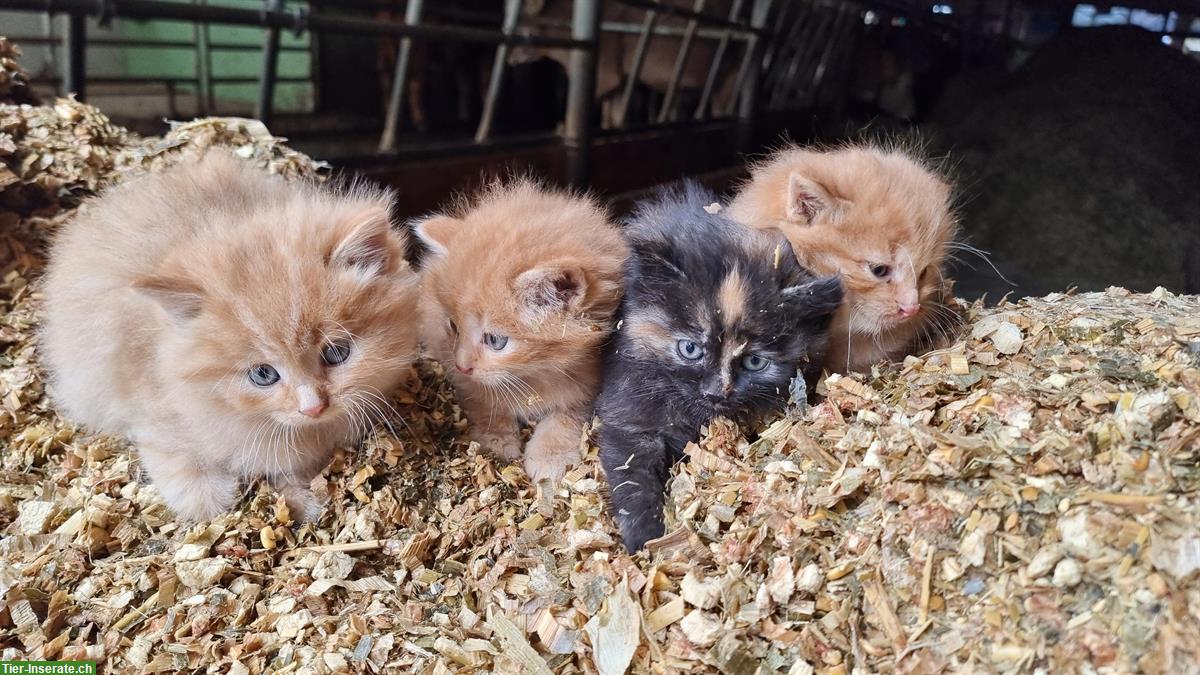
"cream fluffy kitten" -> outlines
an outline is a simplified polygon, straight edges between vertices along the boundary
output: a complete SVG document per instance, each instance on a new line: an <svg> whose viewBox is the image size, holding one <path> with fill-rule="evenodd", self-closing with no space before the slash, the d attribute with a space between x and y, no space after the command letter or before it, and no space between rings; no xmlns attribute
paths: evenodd
<svg viewBox="0 0 1200 675"><path fill-rule="evenodd" d="M328 461L335 446L356 440L366 432L369 418L387 405L383 395L407 375L416 350L416 276L404 259L405 238L389 226L390 193L360 186L340 191L312 184L287 182L215 150L201 159L128 181L91 202L60 234L53 245L45 286L44 359L51 373L52 395L66 415L98 432L126 435L136 446L143 464L168 505L184 520L207 519L233 507L240 479L267 476L300 518L314 519L320 511L307 486Z"/></svg>
<svg viewBox="0 0 1200 675"><path fill-rule="evenodd" d="M621 298L621 270L628 253L625 243L602 209L589 200L546 190L532 182L492 186L458 215L438 215L416 224L416 233L432 249L423 270L422 337L427 348L444 366L460 398L470 424L470 436L505 460L516 460L522 453L519 425L523 421L538 422L524 453L524 465L531 479L557 479L579 458L582 427L591 419L593 403L599 385L601 345L611 332L613 317Z"/></svg>
<svg viewBox="0 0 1200 675"><path fill-rule="evenodd" d="M846 294L831 328L826 367L836 371L861 371L884 359L895 360L930 347L957 318L946 306L950 294L942 268L956 230L949 185L904 148L886 149L868 145L850 145L830 150L787 148L751 169L751 175L725 213L734 220L759 228L777 228L786 235L801 263L819 275L839 274Z"/></svg>

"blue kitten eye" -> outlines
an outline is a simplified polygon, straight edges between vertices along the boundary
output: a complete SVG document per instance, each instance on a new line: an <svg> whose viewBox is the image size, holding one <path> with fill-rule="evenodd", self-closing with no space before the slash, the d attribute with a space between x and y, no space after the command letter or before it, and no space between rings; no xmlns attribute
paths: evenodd
<svg viewBox="0 0 1200 675"><path fill-rule="evenodd" d="M495 351L500 351L504 349L507 344L509 339L508 336L487 333L483 334L483 342L490 348Z"/></svg>
<svg viewBox="0 0 1200 675"><path fill-rule="evenodd" d="M271 365L265 364L260 364L251 368L248 372L249 379L256 385L262 387L267 387L272 385L279 381L280 377L279 373Z"/></svg>
<svg viewBox="0 0 1200 675"><path fill-rule="evenodd" d="M335 366L340 364L347 360L351 351L351 347L349 342L331 342L324 346L321 353L324 363L331 366Z"/></svg>
<svg viewBox="0 0 1200 675"><path fill-rule="evenodd" d="M678 340L677 345L678 353L684 358L688 360L698 360L703 354L703 349L698 345L692 341L688 340Z"/></svg>
<svg viewBox="0 0 1200 675"><path fill-rule="evenodd" d="M892 269L889 265L883 264L871 264L869 267L872 274L877 278L883 279L890 276Z"/></svg>
<svg viewBox="0 0 1200 675"><path fill-rule="evenodd" d="M755 354L750 354L743 357L741 361L741 364L744 369L751 372L757 372L766 368L770 361L767 359Z"/></svg>

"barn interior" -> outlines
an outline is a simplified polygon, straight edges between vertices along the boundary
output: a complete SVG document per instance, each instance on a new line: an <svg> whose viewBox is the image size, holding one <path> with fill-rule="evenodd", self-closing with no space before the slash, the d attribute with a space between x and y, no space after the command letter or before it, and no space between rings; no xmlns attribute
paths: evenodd
<svg viewBox="0 0 1200 675"><path fill-rule="evenodd" d="M620 204L654 185L700 174L727 191L753 159L782 143L884 138L918 144L958 186L963 240L989 255L968 254L955 271L959 293L969 298L1107 288L1197 290L1197 138L1200 26L1194 3L1149 0L1125 7L1050 0L965 0L956 4L917 2L799 4L780 1L607 2L577 11L599 13L595 26L579 25L573 2L478 0L430 3L359 0L262 5L254 0L160 10L117 3L13 1L0 11L7 35L22 48L33 91L45 97L71 92L103 110L116 122L144 134L161 134L169 121L216 115L258 118L292 146L337 168L370 176L399 189L404 218L426 213L499 171L528 171L596 191ZM571 52L572 40L595 40L595 53Z"/></svg>
<svg viewBox="0 0 1200 675"><path fill-rule="evenodd" d="M752 673L1200 673L1200 320L1200 141L1200 1L1136 0L1120 5L1042 0L0 0L0 660L97 661L104 672L357 673ZM946 348L820 382L811 402L758 430L713 422L671 476L667 535L637 557L626 554L610 517L594 443L556 489L548 489L465 438L466 421L438 364L423 360L362 444L340 449L313 485L326 507L318 522L301 524L265 480L249 484L235 511L194 527L177 521L145 479L128 442L84 430L54 411L38 352L46 242L96 194L138 172L160 170L190 151L222 145L288 179L344 172L388 185L399 193L397 221L431 212L498 175L523 172L600 195L618 215L654 188L690 175L729 195L755 159L787 142L834 144L850 140L905 144L931 159L956 186L962 251L951 267L963 326Z"/></svg>

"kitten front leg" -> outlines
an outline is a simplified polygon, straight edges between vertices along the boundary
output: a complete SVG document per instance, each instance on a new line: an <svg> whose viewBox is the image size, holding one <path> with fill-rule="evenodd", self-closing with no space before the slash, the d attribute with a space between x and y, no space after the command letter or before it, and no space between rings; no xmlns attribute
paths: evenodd
<svg viewBox="0 0 1200 675"><path fill-rule="evenodd" d="M303 523L314 523L318 521L324 509L324 505L316 498L310 487L312 477L296 476L271 476L270 481L284 498L292 517L297 521Z"/></svg>
<svg viewBox="0 0 1200 675"><path fill-rule="evenodd" d="M194 522L208 520L230 510L236 502L238 494L238 481L234 474L205 467L182 453L167 451L149 446L139 447L139 456L153 483L164 500L180 520Z"/></svg>
<svg viewBox="0 0 1200 675"><path fill-rule="evenodd" d="M463 396L463 407L469 423L469 437L492 452L501 459L511 463L521 457L522 452L519 426L515 416L504 410L488 404L476 392Z"/></svg>
<svg viewBox="0 0 1200 675"><path fill-rule="evenodd" d="M657 433L636 431L621 428L612 421L604 421L601 428L600 457L611 492L611 501L614 517L621 531L624 545L632 554L642 549L647 541L661 537L665 532L664 516L665 484L668 471L669 454L662 438Z"/></svg>
<svg viewBox="0 0 1200 675"><path fill-rule="evenodd" d="M585 422L582 416L568 413L558 412L549 415L540 421L526 447L524 462L526 472L534 483L546 478L556 483L565 473L568 467L579 462L581 458L580 444L583 426Z"/></svg>

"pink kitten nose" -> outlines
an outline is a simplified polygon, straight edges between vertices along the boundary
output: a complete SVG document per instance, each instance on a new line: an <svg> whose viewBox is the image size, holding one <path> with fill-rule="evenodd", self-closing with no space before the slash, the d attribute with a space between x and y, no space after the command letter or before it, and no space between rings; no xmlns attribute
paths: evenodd
<svg viewBox="0 0 1200 675"><path fill-rule="evenodd" d="M901 305L899 308L899 313L902 318L906 319L915 315L920 310L920 303L910 305Z"/></svg>
<svg viewBox="0 0 1200 675"><path fill-rule="evenodd" d="M473 372L473 367L465 367L457 363L456 362L455 366L457 370L461 373L469 375Z"/></svg>
<svg viewBox="0 0 1200 675"><path fill-rule="evenodd" d="M319 401L312 406L300 410L301 413L312 418L318 418L327 407L327 403L324 401Z"/></svg>

